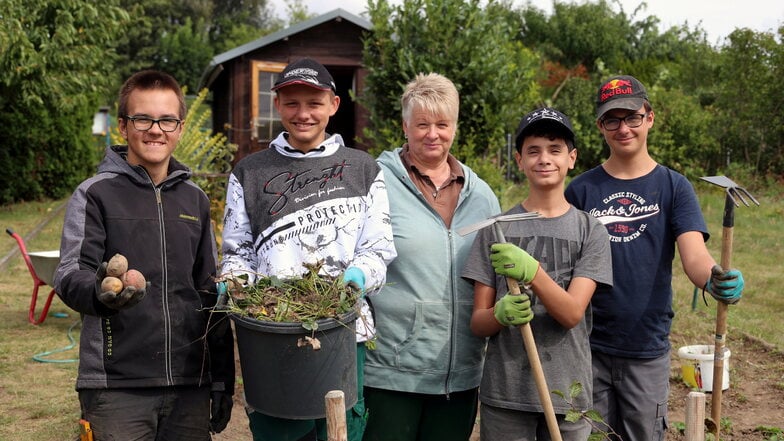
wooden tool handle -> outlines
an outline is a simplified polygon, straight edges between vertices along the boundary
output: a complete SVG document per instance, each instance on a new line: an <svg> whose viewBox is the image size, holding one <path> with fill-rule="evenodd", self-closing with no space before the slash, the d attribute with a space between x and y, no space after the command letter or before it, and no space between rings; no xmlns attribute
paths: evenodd
<svg viewBox="0 0 784 441"><path fill-rule="evenodd" d="M562 439L548 388L534 338L529 322L519 327L532 372L536 385L539 398L543 408L548 430L553 441L562 441ZM522 295L518 282L515 279L507 277L507 283L509 290L512 295Z"/></svg>
<svg viewBox="0 0 784 441"><path fill-rule="evenodd" d="M719 441L720 437L720 426L723 386L724 361L727 327L728 305L724 302L718 301L715 334L713 376L711 407L711 418L715 424L714 439ZM724 226L722 233L721 266L725 271L730 269L731 265L731 260L733 237L733 226ZM725 205L731 202L726 200Z"/></svg>
<svg viewBox="0 0 784 441"><path fill-rule="evenodd" d="M556 441L562 441L550 395L540 360L532 331L529 323L520 326L520 330L539 396L543 409L551 440ZM508 276L506 279L508 291L513 295L522 295L518 281ZM505 243L506 241L499 222L494 223L494 230L497 242Z"/></svg>

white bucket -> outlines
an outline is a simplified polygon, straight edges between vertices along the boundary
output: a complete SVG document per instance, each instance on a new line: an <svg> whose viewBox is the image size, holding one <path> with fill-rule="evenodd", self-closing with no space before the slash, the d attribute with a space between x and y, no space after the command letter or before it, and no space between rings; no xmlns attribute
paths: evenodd
<svg viewBox="0 0 784 441"><path fill-rule="evenodd" d="M693 345L679 348L678 355L681 361L681 369L684 382L690 387L699 389L702 392L712 392L713 384L714 358L714 345ZM725 347L723 357L722 391L729 389L729 360L731 353L729 349Z"/></svg>

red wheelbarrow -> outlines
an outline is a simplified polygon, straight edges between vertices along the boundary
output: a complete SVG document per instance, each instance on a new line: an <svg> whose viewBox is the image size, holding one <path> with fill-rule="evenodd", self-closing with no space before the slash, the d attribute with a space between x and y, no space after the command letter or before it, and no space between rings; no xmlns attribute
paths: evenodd
<svg viewBox="0 0 784 441"><path fill-rule="evenodd" d="M28 317L29 322L35 325L42 323L46 317L55 293L54 287L51 289L41 312L36 320L35 311L38 298L39 288L46 285L53 287L54 274L60 259L59 250L32 252L28 252L22 237L9 228L5 230L11 237L15 239L34 282Z"/></svg>

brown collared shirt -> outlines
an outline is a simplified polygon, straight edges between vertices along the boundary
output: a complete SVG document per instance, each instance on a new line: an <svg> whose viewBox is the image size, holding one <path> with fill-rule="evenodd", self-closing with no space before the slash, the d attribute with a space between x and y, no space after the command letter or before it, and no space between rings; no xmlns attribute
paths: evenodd
<svg viewBox="0 0 784 441"><path fill-rule="evenodd" d="M409 175L413 182L423 195L428 203L440 216L443 220L447 228L451 228L451 223L458 200L465 181L465 177L462 168L457 160L450 154L447 158L447 162L450 168L450 176L440 187L436 187L429 176L422 174L416 166L411 163L408 145L405 145L402 150L400 156L403 163L407 170Z"/></svg>

